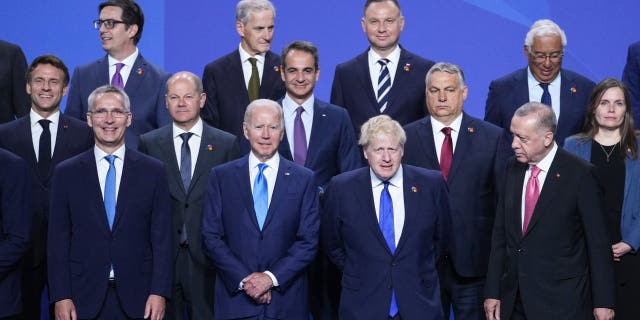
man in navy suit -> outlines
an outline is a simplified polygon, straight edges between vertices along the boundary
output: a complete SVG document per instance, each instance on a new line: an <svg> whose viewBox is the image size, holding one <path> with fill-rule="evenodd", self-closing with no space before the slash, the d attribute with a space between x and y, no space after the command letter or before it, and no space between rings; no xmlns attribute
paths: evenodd
<svg viewBox="0 0 640 320"><path fill-rule="evenodd" d="M426 95L427 105L430 115L405 127L407 138L404 157L405 163L443 172L448 186L451 211L452 230L448 239L449 244L444 257L438 264L444 319L449 319L449 313L452 306L456 319L484 319L483 301L484 297L484 284L490 250L490 243L497 199L498 178L502 164L511 153L507 143L502 142L502 129L494 125L470 116L463 111L463 105L468 93L468 88L465 83L463 71L455 64L438 62L427 73L426 84L427 88Z"/></svg>
<svg viewBox="0 0 640 320"><path fill-rule="evenodd" d="M136 149L141 134L171 123L171 120L164 104L165 84L169 75L159 68L149 62L139 53L137 45L142 35L144 23L144 15L138 4L131 0L110 0L99 4L99 19L94 21L94 26L99 32L102 48L106 51L107 55L91 63L77 67L73 74L69 96L65 110L65 114L85 121L88 108L87 97L96 88L106 84L110 84L124 89L130 98L132 109L132 123L126 134L126 143L128 148Z"/></svg>
<svg viewBox="0 0 640 320"><path fill-rule="evenodd" d="M415 320L443 319L440 292L436 263L445 248L449 230L449 203L446 184L440 172L401 164L406 136L400 124L386 115L379 115L362 124L360 141L369 166L335 176L326 188L322 205L322 237L323 246L331 259L342 270L342 289L339 313L339 319L394 319Z"/></svg>
<svg viewBox="0 0 640 320"><path fill-rule="evenodd" d="M21 316L25 319L40 319L42 292L47 282L46 255L47 224L50 200L49 194L50 180L53 169L60 162L89 149L93 143L93 133L86 123L73 118L62 115L59 110L61 100L66 93L69 80L68 68L58 57L51 55L43 55L34 59L28 69L26 90L31 98L31 112L26 116L0 126L0 146L14 153L26 161L30 169L29 175L31 180L32 242L23 262L22 296L23 310Z"/></svg>
<svg viewBox="0 0 640 320"><path fill-rule="evenodd" d="M578 133L583 125L587 102L595 83L583 76L566 69L562 69L562 61L567 40L564 32L557 24L550 20L544 19L535 22L531 27L526 36L524 46L524 54L528 61L528 67L516 71L491 82L485 108L485 120L504 128L508 137L511 119L516 109L525 103L531 101L539 101L551 107L556 115L558 122L558 127L555 139L558 144L562 146L566 137Z"/></svg>
<svg viewBox="0 0 640 320"><path fill-rule="evenodd" d="M636 127L640 127L640 40L630 45L628 49L626 64L625 65L622 76L622 81L626 84L631 96L631 103L634 120Z"/></svg>
<svg viewBox="0 0 640 320"><path fill-rule="evenodd" d="M169 188L172 204L175 272L172 299L167 304L167 319L183 320L185 308L190 319L213 319L213 309L215 270L203 253L201 236L202 232L202 214L208 174L211 168L236 158L235 136L204 124L200 117L200 110L204 105L206 97L200 78L190 72L182 71L170 77L167 83L167 90L166 104L174 123L141 135L139 150L160 160L165 164L169 181Z"/></svg>
<svg viewBox="0 0 640 320"><path fill-rule="evenodd" d="M203 119L210 125L238 136L243 134L242 123L246 106L255 99L262 98L277 100L284 96L284 87L280 78L280 57L270 50L274 32L275 7L267 0L241 0L236 6L236 30L241 38L238 49L208 64L203 71L203 78L204 88L207 98L202 114Z"/></svg>
<svg viewBox="0 0 640 320"><path fill-rule="evenodd" d="M166 299L171 296L173 270L172 255L172 230L167 177L164 165L159 161L129 148L125 148L125 130L131 123L130 102L125 92L117 87L106 85L96 89L89 97L88 124L94 129L95 147L59 164L54 171L51 190L52 196L48 237L48 267L50 299L55 305L55 319L163 319Z"/></svg>
<svg viewBox="0 0 640 320"><path fill-rule="evenodd" d="M25 161L17 156L3 149L0 149L0 195L0 256L2 260L0 267L0 319L26 319L18 315L23 308L21 297L21 272L20 261L28 249L31 229L31 206L29 184L29 180L24 177L28 175L28 167Z"/></svg>
<svg viewBox="0 0 640 320"><path fill-rule="evenodd" d="M398 42L405 23L398 0L367 0L364 9L364 16L361 21L362 27L370 43L370 48L350 61L340 64L336 67L331 94L331 103L346 108L351 118L354 129L357 133L361 125L371 117L381 114L387 114L402 125L418 120L426 115L424 94L425 90L425 75L434 62L418 56L401 47Z"/></svg>
<svg viewBox="0 0 640 320"><path fill-rule="evenodd" d="M217 268L214 303L215 319L309 319L307 268L316 255L318 242L319 222L317 187L311 171L281 157L277 151L284 134L282 108L274 101L259 98L247 106L243 130L252 148L249 154L240 159L213 168L210 174L203 216L203 238L205 253L213 262Z"/></svg>
<svg viewBox="0 0 640 320"><path fill-rule="evenodd" d="M25 90L25 75L27 67L27 61L21 48L17 45L4 41L0 40L0 123L8 122L25 115L29 112L29 98Z"/></svg>

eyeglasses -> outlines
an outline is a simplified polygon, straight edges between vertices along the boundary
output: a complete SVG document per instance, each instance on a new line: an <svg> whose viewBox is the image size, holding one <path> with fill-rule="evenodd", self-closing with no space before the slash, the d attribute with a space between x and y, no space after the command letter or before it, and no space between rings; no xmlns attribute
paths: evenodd
<svg viewBox="0 0 640 320"><path fill-rule="evenodd" d="M111 19L107 19L105 20L94 20L93 23L93 27L98 30L99 30L102 25L107 29L112 29L114 28L116 24L127 24L123 21L122 21Z"/></svg>
<svg viewBox="0 0 640 320"><path fill-rule="evenodd" d="M121 109L109 110L111 111L104 109L97 109L99 110L87 112L92 115L93 115L94 118L99 119L103 119L107 117L109 115L114 118L119 119L124 118L130 114L130 112Z"/></svg>
<svg viewBox="0 0 640 320"><path fill-rule="evenodd" d="M540 53L531 53L530 51L530 54L534 59L535 62L542 63L546 61L548 57L552 63L559 63L563 56L563 52L553 52L547 55L548 54Z"/></svg>

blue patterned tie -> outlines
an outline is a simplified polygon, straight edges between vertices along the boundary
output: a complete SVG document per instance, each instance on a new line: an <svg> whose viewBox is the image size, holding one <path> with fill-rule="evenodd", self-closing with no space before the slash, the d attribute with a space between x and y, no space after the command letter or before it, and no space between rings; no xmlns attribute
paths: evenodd
<svg viewBox="0 0 640 320"><path fill-rule="evenodd" d="M541 101L540 102L550 107L552 107L552 102L550 94L548 89L549 85L548 83L539 83L539 86L543 89L543 93L541 97Z"/></svg>
<svg viewBox="0 0 640 320"><path fill-rule="evenodd" d="M183 141L181 149L180 173L183 183L185 191L188 191L189 189L191 177L191 153L188 141L193 134L193 133L189 132L185 132L179 135Z"/></svg>
<svg viewBox="0 0 640 320"><path fill-rule="evenodd" d="M384 112L386 110L388 101L388 92L390 91L391 83L390 75L388 70L387 65L391 60L384 58L376 62L381 65L380 74L378 80L378 87L377 94L378 98L377 100L380 113Z"/></svg>
<svg viewBox="0 0 640 320"><path fill-rule="evenodd" d="M104 203L110 229L113 227L114 220L116 208L116 169L114 163L117 156L113 155L108 155L104 157L109 163L109 168L106 176L104 194Z"/></svg>
<svg viewBox="0 0 640 320"><path fill-rule="evenodd" d="M268 190L266 177L264 175L264 170L269 166L261 162L258 166L259 171L254 181L253 192L254 205L254 209L256 213L256 217L260 228L262 230L267 215L268 207Z"/></svg>
<svg viewBox="0 0 640 320"><path fill-rule="evenodd" d="M394 228L393 205L391 196L388 189L390 183L388 181L384 181L384 188L381 193L380 197L379 216L379 224L384 237L389 248L393 255L395 251L395 235ZM389 312L389 317L394 317L398 312L398 308L394 289L392 291L391 302Z"/></svg>

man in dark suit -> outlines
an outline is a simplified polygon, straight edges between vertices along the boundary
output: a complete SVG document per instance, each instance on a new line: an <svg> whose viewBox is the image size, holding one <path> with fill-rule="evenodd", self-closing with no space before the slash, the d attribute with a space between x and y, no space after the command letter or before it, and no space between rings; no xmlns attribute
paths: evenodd
<svg viewBox="0 0 640 320"><path fill-rule="evenodd" d="M244 113L247 105L255 99L262 98L277 100L283 97L285 91L280 76L280 57L270 50L274 32L275 9L269 0L241 0L236 6L236 30L241 38L238 49L208 64L203 71L203 78L204 88L207 98L205 106L202 112L202 118L210 125L238 136L242 136L243 132L242 125Z"/></svg>
<svg viewBox="0 0 640 320"><path fill-rule="evenodd" d="M213 319L213 308L215 271L211 263L205 258L202 247L202 215L207 176L211 168L236 158L235 136L204 124L200 117L200 111L206 99L200 78L192 73L184 71L177 73L170 77L167 83L167 91L166 104L174 123L141 135L139 150L164 162L167 171L172 207L174 239L173 243L175 264L174 283L172 298L167 305L167 319L183 320L185 307L190 319Z"/></svg>
<svg viewBox="0 0 640 320"><path fill-rule="evenodd" d="M508 161L497 210L492 239L492 245L486 284L485 312L488 320L503 319L594 319L613 319L615 290L612 257L602 196L591 165L558 147L554 137L557 124L554 112L546 105L536 102L528 102L515 111L510 128L513 135L512 146L516 156Z"/></svg>
<svg viewBox="0 0 640 320"><path fill-rule="evenodd" d="M358 132L361 125L371 117L381 114L386 114L398 121L402 125L418 120L426 115L425 104L425 75L434 62L418 56L401 47L398 42L405 23L398 0L367 0L364 9L364 16L361 21L362 27L370 43L370 48L350 61L340 64L336 67L331 92L331 103L346 108L351 118L354 129Z"/></svg>
<svg viewBox="0 0 640 320"><path fill-rule="evenodd" d="M318 240L319 218L316 186L312 171L280 157L277 151L284 134L282 108L274 101L259 98L247 106L243 130L252 148L249 154L240 159L213 168L210 174L203 216L203 240L206 254L213 262L217 268L214 303L215 319L309 319L307 274L306 269L316 255Z"/></svg>
<svg viewBox="0 0 640 320"><path fill-rule="evenodd" d="M0 125L0 146L16 154L26 161L30 168L31 190L32 227L31 228L32 242L23 262L22 297L23 309L22 318L27 319L40 319L42 292L47 282L46 255L47 224L50 200L49 194L50 180L53 169L60 162L89 149L93 143L93 133L86 123L61 114L59 108L62 97L67 93L69 75L67 67L58 57L50 55L36 57L28 69L26 90L31 97L31 110L28 115L11 122Z"/></svg>
<svg viewBox="0 0 640 320"><path fill-rule="evenodd" d="M359 142L370 166L338 175L331 180L324 195L322 207L322 237L323 246L331 259L342 270L342 289L339 313L339 319L443 319L436 263L446 246L446 238L449 231L449 206L446 184L440 172L401 164L406 136L400 124L386 115L379 115L363 123Z"/></svg>
<svg viewBox="0 0 640 320"><path fill-rule="evenodd" d="M54 171L51 190L52 196L48 237L48 267L50 299L55 305L55 319L163 319L166 299L171 296L173 268L172 257L172 230L167 177L164 165L159 161L129 148L125 148L125 130L131 123L130 102L125 92L117 87L106 85L96 89L89 97L88 124L94 129L95 147L59 164Z"/></svg>
<svg viewBox="0 0 640 320"><path fill-rule="evenodd" d="M622 76L622 81L627 85L631 98L631 103L634 120L636 127L640 127L640 40L630 45L628 49L626 64L625 65Z"/></svg>
<svg viewBox="0 0 640 320"><path fill-rule="evenodd" d="M165 87L166 81L169 75L159 68L146 60L138 51L137 45L142 35L144 23L144 15L138 4L131 0L109 0L99 5L99 19L94 21L94 27L99 30L102 48L106 51L107 55L91 63L77 67L74 71L69 96L65 110L65 114L85 121L88 109L87 98L94 89L105 84L110 84L124 89L130 98L132 109L132 125L126 132L126 143L128 148L136 149L141 134L171 123L171 120L164 104Z"/></svg>
<svg viewBox="0 0 640 320"><path fill-rule="evenodd" d="M444 319L448 319L452 307L456 319L484 319L483 301L484 297L484 284L490 250L491 234L497 201L498 176L506 158L511 154L507 143L502 142L502 129L491 124L470 116L463 112L463 105L467 96L468 88L465 83L463 71L457 65L441 62L436 64L427 72L426 85L426 97L429 116L406 126L407 142L405 146L404 163L435 170L441 170L447 182L451 209L452 230L448 239L449 244L444 257L438 264Z"/></svg>
<svg viewBox="0 0 640 320"><path fill-rule="evenodd" d="M25 76L27 68L27 62L23 52L19 46L5 41L0 40L0 123L8 122L25 115L29 112L29 98L25 90L26 81Z"/></svg>
<svg viewBox="0 0 640 320"><path fill-rule="evenodd" d="M542 19L535 22L526 35L524 47L524 54L528 61L528 67L516 71L491 82L485 108L485 120L504 128L506 136L508 136L511 119L517 107L529 101L539 101L552 108L558 120L558 129L554 139L561 147L566 137L577 133L581 130L584 120L587 102L595 83L583 76L566 69L562 69L562 59L567 41L564 31L551 20Z"/></svg>
<svg viewBox="0 0 640 320"><path fill-rule="evenodd" d="M0 267L0 319L11 320L27 319L19 316L20 311L24 309L21 298L21 272L20 261L27 251L29 246L31 227L31 220L30 181L24 177L28 175L28 167L25 161L17 156L3 149L0 149L0 195L0 256L2 260Z"/></svg>

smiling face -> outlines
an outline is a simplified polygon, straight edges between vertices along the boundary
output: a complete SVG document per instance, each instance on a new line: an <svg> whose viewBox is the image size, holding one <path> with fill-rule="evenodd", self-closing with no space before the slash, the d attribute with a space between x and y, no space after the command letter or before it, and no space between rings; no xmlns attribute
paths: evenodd
<svg viewBox="0 0 640 320"><path fill-rule="evenodd" d="M250 143L252 152L260 161L264 162L274 156L277 151L284 134L284 129L282 121L282 112L279 106L270 104L268 105L261 105L256 107L252 110L248 121L243 122L243 129L245 137Z"/></svg>
<svg viewBox="0 0 640 320"><path fill-rule="evenodd" d="M107 53L118 60L122 60L133 53L135 50L136 46L133 39L138 31L138 26L134 25L128 26L122 23L116 23L112 29L107 29L103 23L100 27L99 31L102 47ZM100 11L99 20L111 20L122 21L122 8L115 6L106 6Z"/></svg>
<svg viewBox="0 0 640 320"><path fill-rule="evenodd" d="M241 21L236 21L236 29L241 38L241 45L244 50L252 56L258 54L266 52L270 50L271 44L274 34L274 12L270 10L260 10L258 11L253 11L249 13L246 25L243 25Z"/></svg>
<svg viewBox="0 0 640 320"><path fill-rule="evenodd" d="M131 123L131 113L126 110L123 99L120 95L112 92L108 92L99 95L95 98L94 103L87 115L87 122L89 126L93 128L95 138L95 142L98 147L104 151L110 154L125 143L124 139L126 129Z"/></svg>
<svg viewBox="0 0 640 320"><path fill-rule="evenodd" d="M31 79L26 85L26 91L31 96L32 108L35 112L44 117L47 117L59 109L59 105L62 98L67 92L67 87L64 83L65 76L63 71L50 64L39 64L31 73Z"/></svg>
<svg viewBox="0 0 640 320"><path fill-rule="evenodd" d="M371 139L364 149L364 155L375 175L383 181L388 180L395 175L401 165L401 161L403 154L403 147L400 143L398 138L393 135L386 133L381 133L371 138Z"/></svg>
<svg viewBox="0 0 640 320"><path fill-rule="evenodd" d="M524 46L524 53L527 58L529 67L535 79L542 83L550 83L556 78L560 71L562 64L562 52L563 54L562 38L558 35L534 36L531 48ZM537 59L536 56L545 57L542 59Z"/></svg>
<svg viewBox="0 0 640 320"><path fill-rule="evenodd" d="M171 81L168 86L166 96L166 104L171 117L176 125L186 131L192 128L197 122L200 117L200 111L203 107L206 99L205 93L198 93L196 90L196 86L192 80L181 77Z"/></svg>
<svg viewBox="0 0 640 320"><path fill-rule="evenodd" d="M445 125L449 125L462 113L464 101L466 100L468 89L461 85L458 75L451 73L439 71L434 71L429 77L426 90L427 104L430 115Z"/></svg>
<svg viewBox="0 0 640 320"><path fill-rule="evenodd" d="M400 35L404 27L404 18L401 14L400 10L392 1L384 1L382 2L374 2L370 4L365 11L365 15L361 21L362 29L366 34L372 49L381 56L386 57L395 48L398 43Z"/></svg>
<svg viewBox="0 0 640 320"><path fill-rule="evenodd" d="M300 105L305 101L313 94L313 90L319 77L319 69L315 69L315 62L312 54L301 50L291 50L285 58L283 69L281 71L281 76L286 88L287 93L293 101Z"/></svg>

